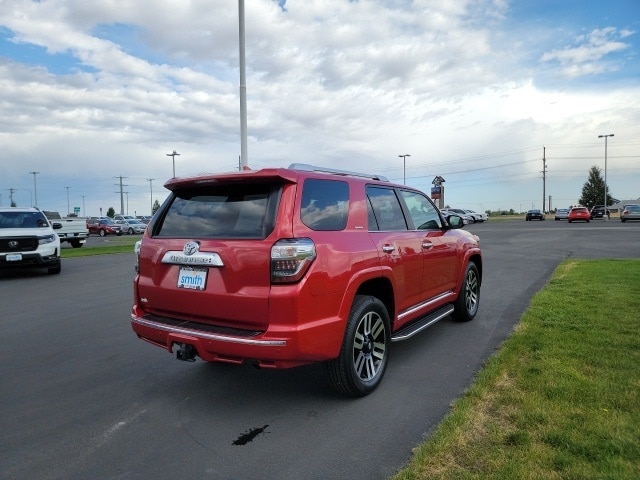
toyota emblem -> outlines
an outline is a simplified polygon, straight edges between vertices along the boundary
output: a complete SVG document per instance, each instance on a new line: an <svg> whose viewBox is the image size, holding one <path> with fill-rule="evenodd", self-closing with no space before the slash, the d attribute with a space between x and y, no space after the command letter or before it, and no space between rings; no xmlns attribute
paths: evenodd
<svg viewBox="0 0 640 480"><path fill-rule="evenodd" d="M194 241L190 241L185 244L183 248L183 253L188 256L192 255L198 252L199 250L199 246L198 242Z"/></svg>

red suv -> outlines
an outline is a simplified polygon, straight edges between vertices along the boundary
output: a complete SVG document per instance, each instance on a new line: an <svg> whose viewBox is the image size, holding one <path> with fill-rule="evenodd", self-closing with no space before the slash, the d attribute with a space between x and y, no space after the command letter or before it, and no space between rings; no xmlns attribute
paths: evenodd
<svg viewBox="0 0 640 480"><path fill-rule="evenodd" d="M452 314L456 320L470 321L478 310L482 272L482 259L477 237L462 228L462 218L451 214L446 220L427 196L419 190L390 183L382 177L295 164L290 167L173 179L165 185L171 192L136 246L137 260L131 321L133 330L142 339L175 353L178 359L240 363L251 362L262 368L286 368L314 362L324 362L330 385L349 396L364 396L377 387L385 373L391 342L407 339L435 322Z"/></svg>

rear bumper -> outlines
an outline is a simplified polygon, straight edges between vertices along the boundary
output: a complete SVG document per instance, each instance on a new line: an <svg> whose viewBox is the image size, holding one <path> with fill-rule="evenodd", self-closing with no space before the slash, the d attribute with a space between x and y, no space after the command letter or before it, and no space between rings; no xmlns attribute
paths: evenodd
<svg viewBox="0 0 640 480"><path fill-rule="evenodd" d="M263 331L241 330L214 326L145 314L138 314L135 305L131 317L132 330L142 339L173 353L174 345L191 345L196 351L198 356L205 361L241 364L247 362L254 363L263 368L288 368L334 358L337 354L334 347L327 342L328 338L342 338L339 329L340 322L336 319L307 326L286 327L280 326Z"/></svg>

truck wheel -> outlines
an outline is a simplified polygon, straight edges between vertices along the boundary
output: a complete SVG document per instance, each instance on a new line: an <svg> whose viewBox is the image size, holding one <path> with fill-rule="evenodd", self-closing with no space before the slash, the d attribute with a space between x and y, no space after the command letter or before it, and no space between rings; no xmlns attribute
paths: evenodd
<svg viewBox="0 0 640 480"><path fill-rule="evenodd" d="M106 234L105 230L104 229L100 229L102 230L99 230L99 235L100 237L104 237Z"/></svg>
<svg viewBox="0 0 640 480"><path fill-rule="evenodd" d="M466 269L459 295L454 305L453 317L459 321L469 321L474 318L478 310L480 294L480 280L478 270L474 262L469 262Z"/></svg>
<svg viewBox="0 0 640 480"><path fill-rule="evenodd" d="M57 266L50 268L48 268L48 273L51 274L60 274L61 272L61 260L59 257L57 264Z"/></svg>
<svg viewBox="0 0 640 480"><path fill-rule="evenodd" d="M74 240L70 242L73 248L78 248L82 247L82 245L84 244L77 240Z"/></svg>
<svg viewBox="0 0 640 480"><path fill-rule="evenodd" d="M352 306L340 352L338 358L325 362L327 377L330 385L339 392L352 397L361 397L373 391L380 383L387 367L390 341L390 322L387 310L383 303L375 297L362 295L357 295Z"/></svg>

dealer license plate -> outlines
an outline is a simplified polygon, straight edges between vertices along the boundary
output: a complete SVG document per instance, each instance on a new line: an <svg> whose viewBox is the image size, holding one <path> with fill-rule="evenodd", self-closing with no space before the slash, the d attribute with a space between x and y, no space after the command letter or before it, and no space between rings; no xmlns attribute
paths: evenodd
<svg viewBox="0 0 640 480"><path fill-rule="evenodd" d="M204 290L206 286L208 268L199 268L187 266L181 266L179 270L177 285L178 288L182 288L200 290Z"/></svg>
<svg viewBox="0 0 640 480"><path fill-rule="evenodd" d="M7 262L14 261L21 261L22 259L22 254L18 253L11 253L6 255L6 260Z"/></svg>

